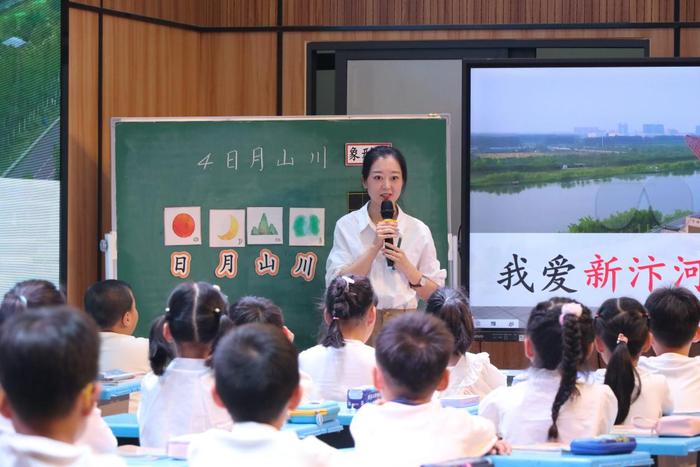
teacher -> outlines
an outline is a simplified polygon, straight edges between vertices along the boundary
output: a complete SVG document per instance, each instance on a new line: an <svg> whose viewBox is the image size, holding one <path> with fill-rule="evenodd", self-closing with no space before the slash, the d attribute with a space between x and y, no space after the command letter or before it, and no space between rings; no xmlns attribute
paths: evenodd
<svg viewBox="0 0 700 467"><path fill-rule="evenodd" d="M439 287L444 285L446 271L440 267L430 229L421 221L407 214L396 205L393 220L383 220L380 208L383 201L398 201L407 183L408 176L405 158L398 149L386 146L377 146L365 154L362 169L362 183L371 200L360 209L345 215L337 221L334 232L333 246L326 262L326 286L337 276L350 273L368 276L378 299L377 310L377 320L371 342L383 323L402 312L416 309L418 298L425 300ZM387 266L387 259L394 261L394 267ZM393 243L385 243L385 239L393 239Z"/></svg>

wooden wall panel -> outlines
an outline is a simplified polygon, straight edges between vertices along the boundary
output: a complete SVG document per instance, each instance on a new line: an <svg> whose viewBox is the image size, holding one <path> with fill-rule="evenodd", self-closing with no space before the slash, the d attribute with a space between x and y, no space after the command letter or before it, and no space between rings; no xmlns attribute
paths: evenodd
<svg viewBox="0 0 700 467"><path fill-rule="evenodd" d="M104 0L103 4L104 8L148 17L161 19L184 24L200 26L218 27L272 26L276 24L277 14L277 0L139 0Z"/></svg>
<svg viewBox="0 0 700 467"><path fill-rule="evenodd" d="M276 115L276 33L208 33L203 35L202 47L204 58L209 64L205 67L206 75L201 79L204 86L206 107L201 110L209 115Z"/></svg>
<svg viewBox="0 0 700 467"><path fill-rule="evenodd" d="M488 30L442 31L355 31L333 32L297 32L284 34L284 55L283 115L303 115L305 111L306 69L306 42L341 41L404 40L463 40L486 39L632 39L646 38L650 40L650 57L673 57L673 31L669 29L551 29L549 30Z"/></svg>
<svg viewBox="0 0 700 467"><path fill-rule="evenodd" d="M202 42L200 33L120 18L104 16L103 62L102 193L102 234L111 229L110 170L110 118L115 117L140 116L200 116L208 113L205 89L210 83L203 81L202 71L208 64L201 58Z"/></svg>
<svg viewBox="0 0 700 467"><path fill-rule="evenodd" d="M695 22L700 21L700 0L680 0L680 20L682 21Z"/></svg>
<svg viewBox="0 0 700 467"><path fill-rule="evenodd" d="M97 158L98 154L97 135L98 65L98 14L71 9L69 16L69 44L68 121L61 124L68 124L68 172L67 195L68 199L67 244L67 297L70 304L82 307L82 297L85 290L99 275L97 268L98 255L97 244Z"/></svg>
<svg viewBox="0 0 700 467"><path fill-rule="evenodd" d="M667 22L673 20L673 0L283 0L283 24L298 26L308 25L331 26L449 24L525 24L590 23ZM687 2L694 2L698 0L681 0Z"/></svg>
<svg viewBox="0 0 700 467"><path fill-rule="evenodd" d="M680 55L683 57L700 57L700 29L696 28L687 28L681 29L680 48Z"/></svg>

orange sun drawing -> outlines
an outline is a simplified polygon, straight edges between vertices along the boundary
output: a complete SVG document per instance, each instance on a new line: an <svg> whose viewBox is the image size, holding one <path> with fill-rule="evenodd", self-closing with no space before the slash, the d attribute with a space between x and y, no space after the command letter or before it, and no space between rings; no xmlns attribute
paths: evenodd
<svg viewBox="0 0 700 467"><path fill-rule="evenodd" d="M195 222L192 216L186 213L180 213L175 216L172 222L172 229L175 234L179 237L184 238L191 236L195 229Z"/></svg>

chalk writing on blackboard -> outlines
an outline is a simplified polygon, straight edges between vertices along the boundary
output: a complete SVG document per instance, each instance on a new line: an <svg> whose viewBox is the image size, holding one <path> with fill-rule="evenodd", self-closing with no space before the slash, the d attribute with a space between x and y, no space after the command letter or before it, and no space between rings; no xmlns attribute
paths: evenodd
<svg viewBox="0 0 700 467"><path fill-rule="evenodd" d="M287 165L294 166L294 157L290 155L290 159L288 162L287 157L287 150L283 148L283 159L281 162L278 158L277 162L277 166L283 166Z"/></svg>
<svg viewBox="0 0 700 467"><path fill-rule="evenodd" d="M253 149L253 153L251 165L251 169L255 164L256 162L260 162L260 167L259 171L262 172L264 168L263 149L262 147L257 147Z"/></svg>
<svg viewBox="0 0 700 467"><path fill-rule="evenodd" d="M227 168L233 168L236 172L238 168L238 151L236 150L232 150L227 153Z"/></svg>
<svg viewBox="0 0 700 467"><path fill-rule="evenodd" d="M213 154L209 153L204 158L199 161L197 165L202 166L204 171L208 167L206 166L214 164L210 160L210 159L212 155Z"/></svg>
<svg viewBox="0 0 700 467"><path fill-rule="evenodd" d="M315 152L311 152L311 156L310 163L315 163L313 162L320 164L320 160L321 156L320 150ZM327 149L325 145L323 147L323 169L326 169L327 155Z"/></svg>

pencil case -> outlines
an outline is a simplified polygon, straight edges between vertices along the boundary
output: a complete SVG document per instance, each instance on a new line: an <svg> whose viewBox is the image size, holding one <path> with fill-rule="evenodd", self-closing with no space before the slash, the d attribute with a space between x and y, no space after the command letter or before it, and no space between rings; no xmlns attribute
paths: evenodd
<svg viewBox="0 0 700 467"><path fill-rule="evenodd" d="M363 404L370 403L380 398L381 396L378 390L372 386L358 386L360 387L349 388L347 391L346 401L348 409L359 409Z"/></svg>
<svg viewBox="0 0 700 467"><path fill-rule="evenodd" d="M571 442L570 449L573 454L588 455L600 455L621 454L630 453L636 448L637 444L634 437L622 436L603 436L592 438L583 438L575 439Z"/></svg>
<svg viewBox="0 0 700 467"><path fill-rule="evenodd" d="M310 402L300 405L295 409L289 412L290 417L288 423L305 424L316 424L320 426L330 421L336 420L340 409L339 403L332 401L319 401L315 402Z"/></svg>

